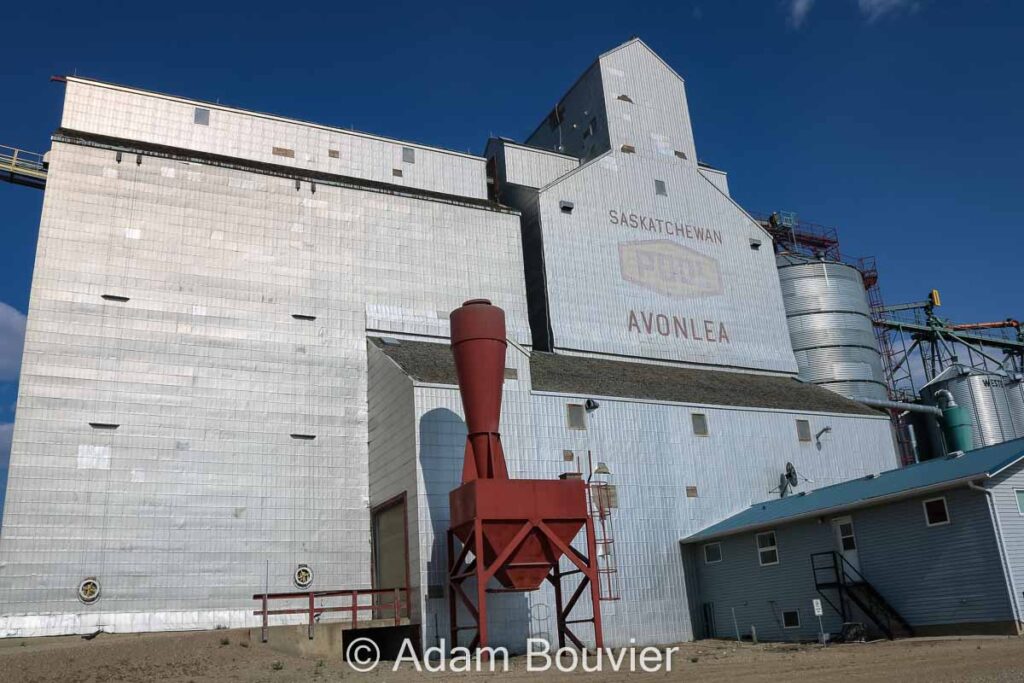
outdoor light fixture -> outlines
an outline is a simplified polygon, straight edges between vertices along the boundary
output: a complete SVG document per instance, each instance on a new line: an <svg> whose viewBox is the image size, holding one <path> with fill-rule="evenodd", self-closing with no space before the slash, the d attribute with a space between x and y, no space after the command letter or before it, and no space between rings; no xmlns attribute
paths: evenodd
<svg viewBox="0 0 1024 683"><path fill-rule="evenodd" d="M599 403L593 399L586 399L584 406L587 413L592 412L600 407Z"/></svg>

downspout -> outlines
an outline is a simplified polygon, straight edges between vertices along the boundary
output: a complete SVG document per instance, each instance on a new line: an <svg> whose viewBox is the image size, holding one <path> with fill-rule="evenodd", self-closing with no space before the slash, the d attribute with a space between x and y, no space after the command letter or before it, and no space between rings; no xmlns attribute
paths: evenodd
<svg viewBox="0 0 1024 683"><path fill-rule="evenodd" d="M1015 628L1019 636L1021 629L1021 609L1013 573L1003 539L1003 534L999 516L996 507L992 491L988 488L979 485L972 481L968 483L968 488L983 493L987 497L990 516L995 527L997 544L1000 554L1004 575L1011 594L1011 604L1014 612Z"/></svg>

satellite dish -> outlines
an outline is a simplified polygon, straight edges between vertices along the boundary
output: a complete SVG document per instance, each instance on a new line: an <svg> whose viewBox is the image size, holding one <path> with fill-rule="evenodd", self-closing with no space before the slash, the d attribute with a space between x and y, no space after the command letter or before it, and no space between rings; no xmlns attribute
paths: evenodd
<svg viewBox="0 0 1024 683"><path fill-rule="evenodd" d="M797 472L795 466L791 462L787 462L784 476L785 480L789 483L789 485L794 487L798 485L798 477Z"/></svg>

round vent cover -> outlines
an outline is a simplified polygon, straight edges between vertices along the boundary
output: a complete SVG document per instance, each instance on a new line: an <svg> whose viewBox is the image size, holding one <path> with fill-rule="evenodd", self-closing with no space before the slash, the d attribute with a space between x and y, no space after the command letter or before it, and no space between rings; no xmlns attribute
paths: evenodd
<svg viewBox="0 0 1024 683"><path fill-rule="evenodd" d="M100 585L98 581L95 577L90 577L83 580L79 585L77 593L80 600L84 603L89 604L97 601L100 596Z"/></svg>
<svg viewBox="0 0 1024 683"><path fill-rule="evenodd" d="M300 588L307 588L312 584L314 576L313 571L307 564L300 564L294 572L293 579L296 586Z"/></svg>

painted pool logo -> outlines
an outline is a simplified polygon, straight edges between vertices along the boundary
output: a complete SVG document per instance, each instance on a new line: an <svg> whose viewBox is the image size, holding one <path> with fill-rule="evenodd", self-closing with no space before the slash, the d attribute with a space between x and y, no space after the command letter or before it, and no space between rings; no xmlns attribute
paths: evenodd
<svg viewBox="0 0 1024 683"><path fill-rule="evenodd" d="M714 296L723 293L722 277L717 260L668 240L647 240L619 243L619 257L621 276L625 281L664 295L677 298Z"/></svg>

